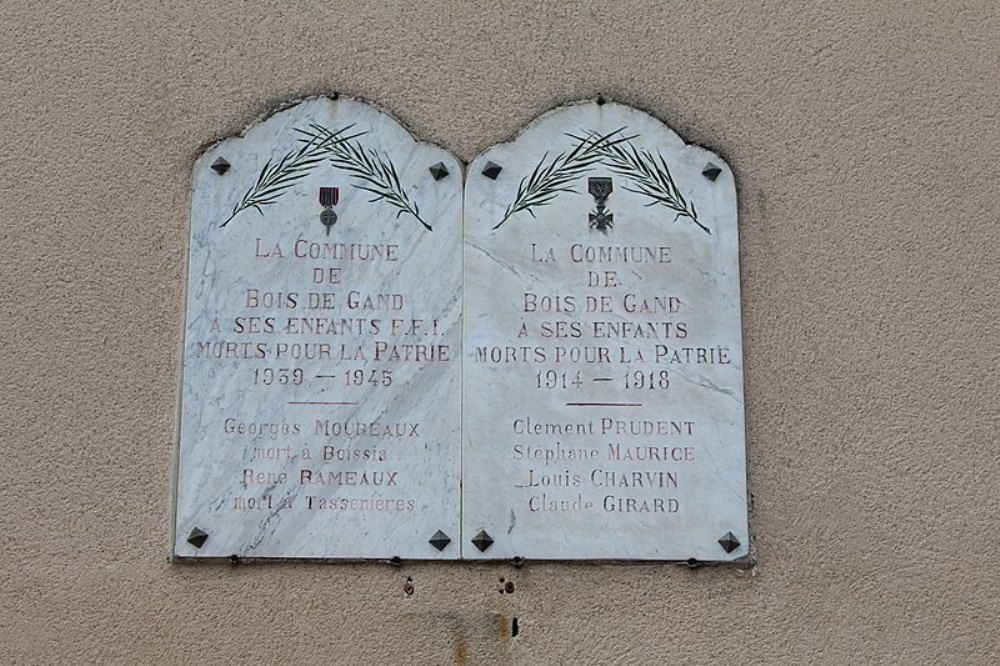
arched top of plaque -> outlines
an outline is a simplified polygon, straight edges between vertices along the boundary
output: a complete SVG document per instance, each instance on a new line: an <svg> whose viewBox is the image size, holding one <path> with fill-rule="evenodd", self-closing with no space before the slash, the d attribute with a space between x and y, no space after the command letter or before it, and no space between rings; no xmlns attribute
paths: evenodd
<svg viewBox="0 0 1000 666"><path fill-rule="evenodd" d="M474 160L470 167L467 188L467 210L482 211L477 222L493 231L509 225L521 227L554 212L576 204L592 209L585 218L588 228L611 236L616 223L612 207L638 205L649 209L644 216L663 220L671 234L683 230L724 237L728 226L735 227L736 200L735 183L730 168L721 157L697 145L688 144L667 125L647 113L620 103L600 101L578 102L556 108L535 120L511 142L495 145Z"/></svg>
<svg viewBox="0 0 1000 666"><path fill-rule="evenodd" d="M397 120L372 105L350 99L311 98L276 113L246 130L242 136L229 138L214 145L200 157L195 167L195 213L213 218L211 226L228 229L274 223L275 212L287 218L289 207L300 203L309 208L300 213L316 218L316 228L329 233L356 220L375 217L417 225L420 230L431 231L456 196L461 197L461 166L451 154L440 148L417 140ZM321 220L317 210L332 209L334 213Z"/></svg>

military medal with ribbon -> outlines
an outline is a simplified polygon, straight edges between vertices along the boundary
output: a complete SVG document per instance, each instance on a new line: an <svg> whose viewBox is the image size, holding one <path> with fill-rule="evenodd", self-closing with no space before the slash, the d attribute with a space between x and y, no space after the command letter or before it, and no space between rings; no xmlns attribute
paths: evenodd
<svg viewBox="0 0 1000 666"><path fill-rule="evenodd" d="M332 208L339 203L339 188L335 187L321 187L319 191L319 200L324 209L320 216L320 221L326 228L327 235L329 235L331 229L338 219L336 212Z"/></svg>
<svg viewBox="0 0 1000 666"><path fill-rule="evenodd" d="M594 228L606 234L608 229L613 228L614 214L606 211L606 201L613 191L613 183L612 178L606 177L592 177L588 179L589 192L595 199L596 211L589 214L589 228Z"/></svg>

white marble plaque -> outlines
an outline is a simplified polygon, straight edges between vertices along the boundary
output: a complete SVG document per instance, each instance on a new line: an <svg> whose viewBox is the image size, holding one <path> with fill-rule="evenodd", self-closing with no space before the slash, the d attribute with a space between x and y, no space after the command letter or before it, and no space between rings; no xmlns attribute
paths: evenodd
<svg viewBox="0 0 1000 666"><path fill-rule="evenodd" d="M210 149L195 163L177 483L174 552L179 557L368 558L451 559L458 557L460 530L460 443L462 167L447 151L415 141L394 119L363 103L323 98L301 103Z"/></svg>
<svg viewBox="0 0 1000 666"><path fill-rule="evenodd" d="M494 146L469 166L465 195L463 556L472 559L524 558L535 559L728 560L748 555L748 530L736 192L732 171L716 154L685 143L672 130L646 114L618 104L583 103L558 109L540 118L511 143Z"/></svg>

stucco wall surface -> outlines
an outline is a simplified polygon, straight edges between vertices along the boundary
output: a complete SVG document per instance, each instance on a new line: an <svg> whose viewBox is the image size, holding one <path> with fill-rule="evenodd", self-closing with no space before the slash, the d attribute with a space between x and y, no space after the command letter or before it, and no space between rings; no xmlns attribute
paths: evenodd
<svg viewBox="0 0 1000 666"><path fill-rule="evenodd" d="M265 663L996 663L1000 641L1000 500L998 274L1000 5L995 2L486 2L87 2L0 1L0 280L0 438L0 662ZM466 161L557 104L602 94L657 114L686 138L721 153L739 177L749 452L757 565L715 567L530 564L518 570L506 565L181 565L167 561L191 166L201 146L238 131L281 101L335 91L376 102L424 138L446 146ZM514 594L497 594L499 577L515 581ZM408 576L417 591L402 594Z"/></svg>

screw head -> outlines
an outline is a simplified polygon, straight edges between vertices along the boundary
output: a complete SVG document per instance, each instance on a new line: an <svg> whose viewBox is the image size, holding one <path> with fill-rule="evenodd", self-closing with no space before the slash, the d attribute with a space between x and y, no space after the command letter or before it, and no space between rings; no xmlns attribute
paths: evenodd
<svg viewBox="0 0 1000 666"><path fill-rule="evenodd" d="M480 552L484 552L495 542L492 538L485 530L481 530L472 540L473 545L475 545Z"/></svg>
<svg viewBox="0 0 1000 666"><path fill-rule="evenodd" d="M726 533L723 537L719 539L719 543L726 553L731 553L741 545L737 537L730 531Z"/></svg>
<svg viewBox="0 0 1000 666"><path fill-rule="evenodd" d="M211 164L210 168L214 170L220 176L225 174L229 169L231 165L224 159L220 157Z"/></svg>
<svg viewBox="0 0 1000 666"><path fill-rule="evenodd" d="M447 535L438 529L428 542L439 551L442 551L450 544L451 540Z"/></svg>
<svg viewBox="0 0 1000 666"><path fill-rule="evenodd" d="M484 176L493 180L496 180L502 170L502 167L491 161L488 162L481 172Z"/></svg>
<svg viewBox="0 0 1000 666"><path fill-rule="evenodd" d="M440 162L428 168L435 181L438 181L448 176L449 172L443 162Z"/></svg>
<svg viewBox="0 0 1000 666"><path fill-rule="evenodd" d="M207 533L195 526L190 533L186 541L196 548L201 548L210 536Z"/></svg>
<svg viewBox="0 0 1000 666"><path fill-rule="evenodd" d="M721 173L721 168L714 164L710 162L703 168L702 175L712 182L716 180Z"/></svg>

